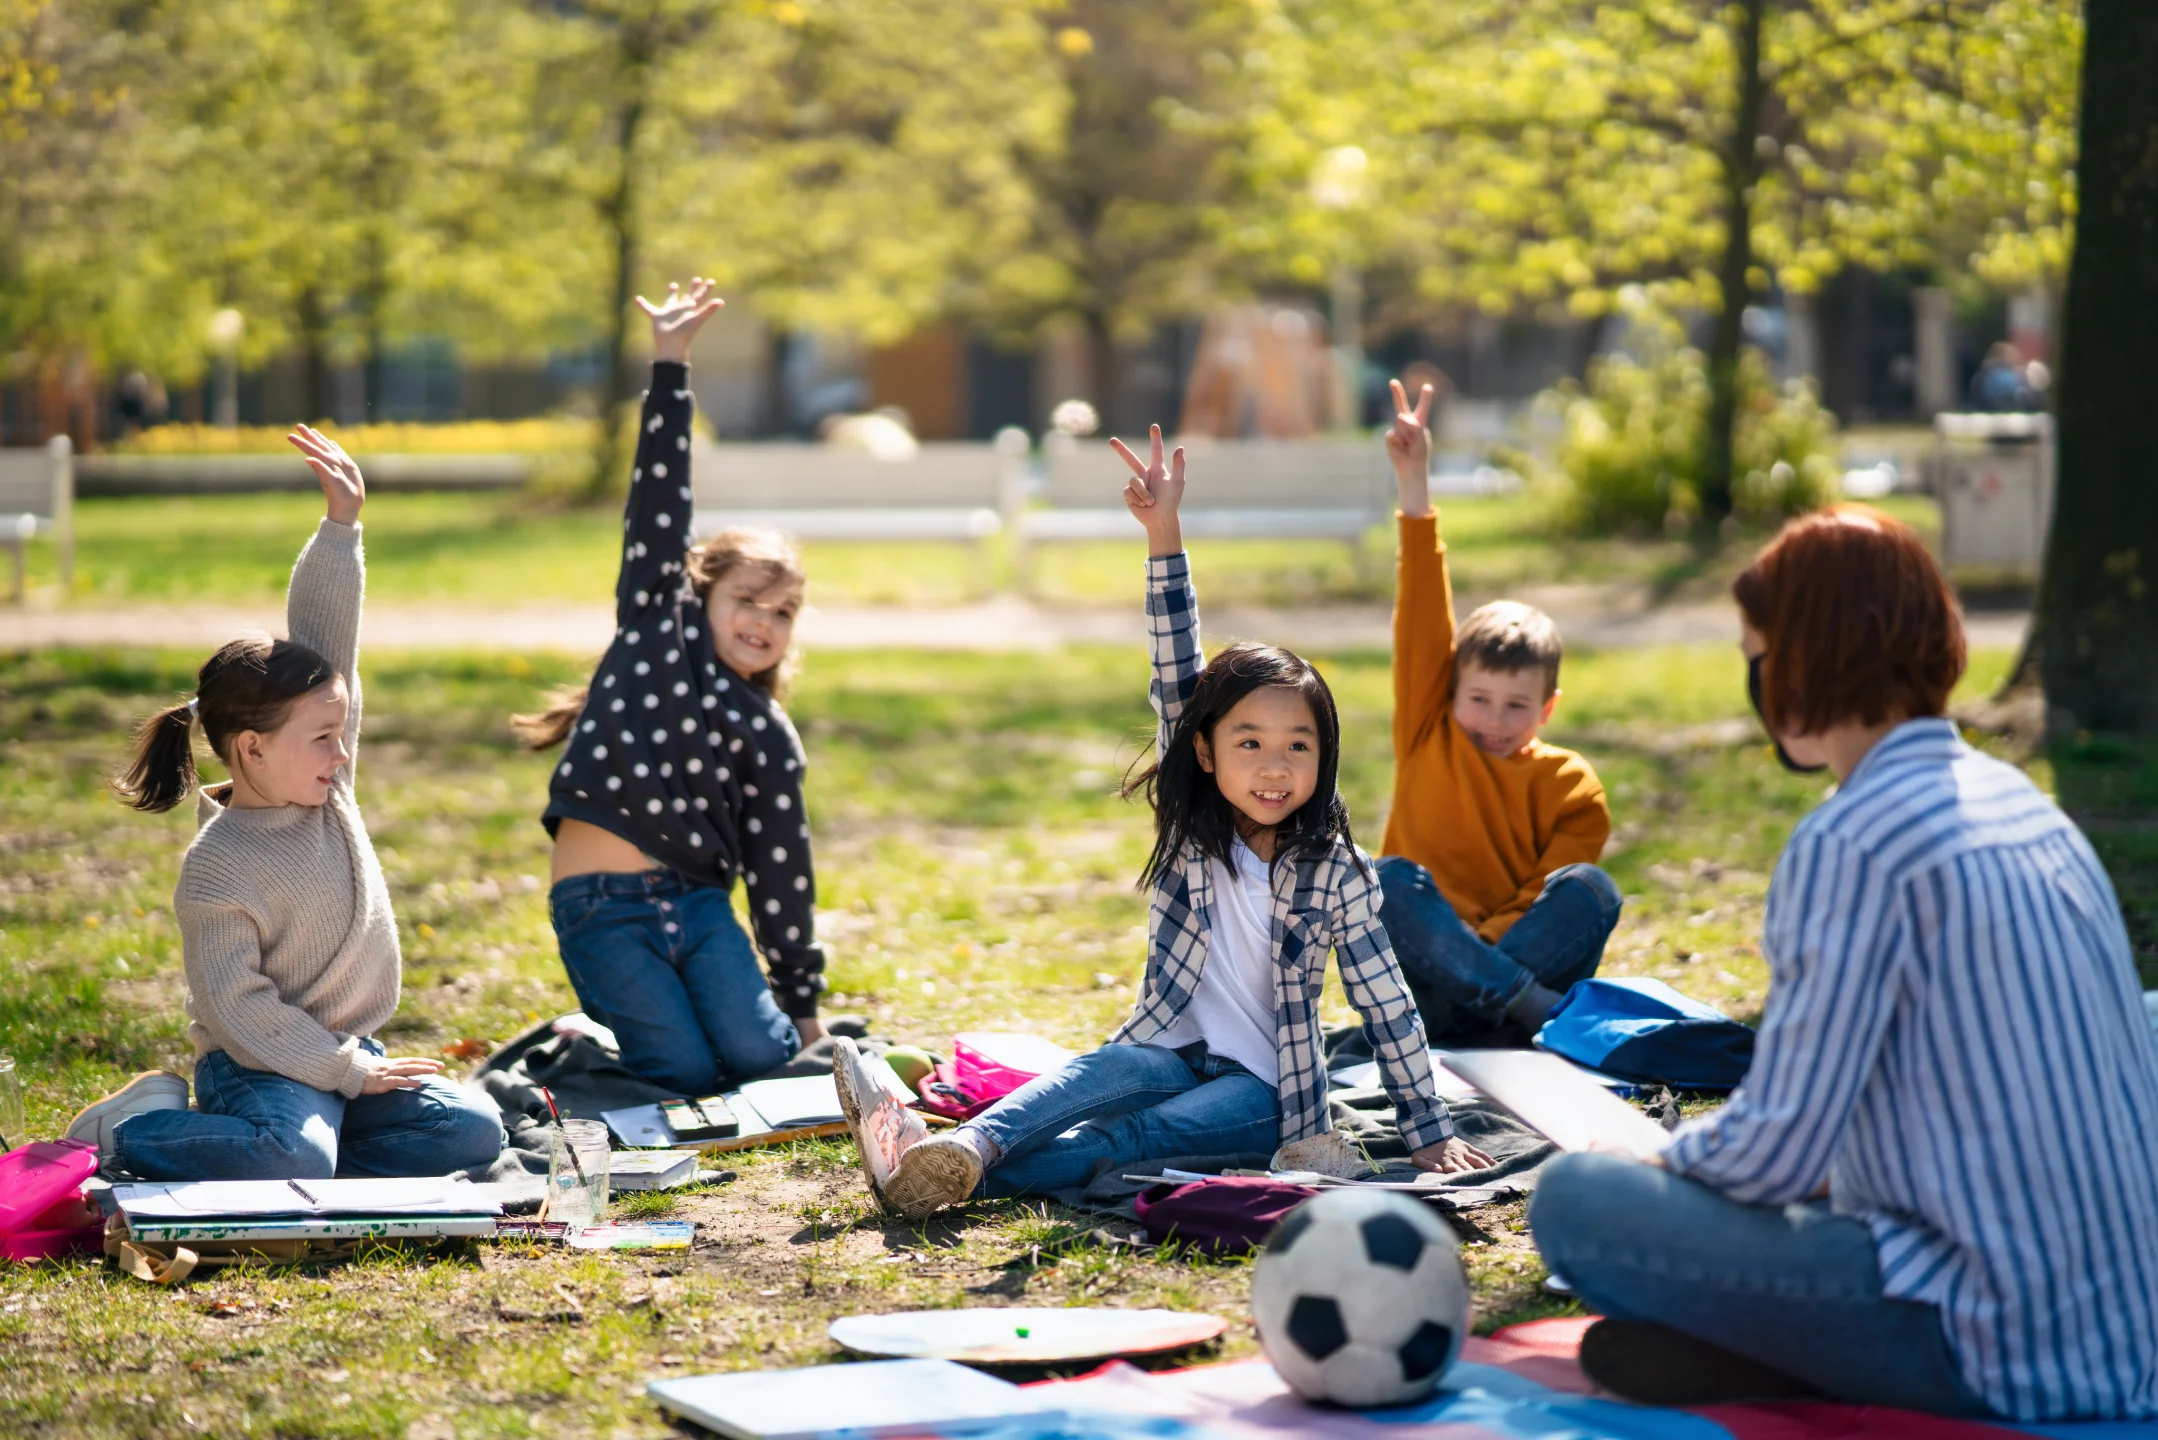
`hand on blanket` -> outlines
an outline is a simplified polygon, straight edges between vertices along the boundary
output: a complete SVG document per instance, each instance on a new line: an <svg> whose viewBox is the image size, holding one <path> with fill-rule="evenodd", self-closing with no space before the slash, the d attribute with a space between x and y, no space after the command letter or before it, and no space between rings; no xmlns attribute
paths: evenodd
<svg viewBox="0 0 2158 1440"><path fill-rule="evenodd" d="M815 1016L797 1017L793 1021L801 1043L805 1046L825 1036L826 1032L820 1017Z"/></svg>
<svg viewBox="0 0 2158 1440"><path fill-rule="evenodd" d="M395 1090L420 1088L423 1077L441 1072L444 1068L441 1061L429 1058L377 1056L363 1051L354 1057L355 1063L364 1073L361 1094L380 1094Z"/></svg>
<svg viewBox="0 0 2158 1440"><path fill-rule="evenodd" d="M1410 1157L1414 1165L1421 1170L1442 1173L1451 1173L1490 1168L1495 1163L1491 1157L1456 1136L1436 1144L1413 1151Z"/></svg>

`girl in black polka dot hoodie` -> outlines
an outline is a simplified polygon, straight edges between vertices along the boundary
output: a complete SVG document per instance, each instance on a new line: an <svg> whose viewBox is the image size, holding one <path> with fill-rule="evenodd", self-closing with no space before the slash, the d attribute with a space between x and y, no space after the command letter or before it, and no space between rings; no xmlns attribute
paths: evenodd
<svg viewBox="0 0 2158 1440"><path fill-rule="evenodd" d="M664 304L638 303L652 319L655 359L626 506L615 637L585 691L558 695L543 715L516 717L520 733L537 749L568 739L543 819L554 839L551 911L566 970L585 1011L615 1031L626 1066L684 1096L701 1096L782 1065L822 1031L817 1016L825 960L813 929L815 890L807 818L802 803L804 750L779 702L805 579L791 544L770 532L732 530L691 548L689 343L721 303L699 279L685 296L673 285ZM743 879L763 970L731 907L736 877Z"/></svg>

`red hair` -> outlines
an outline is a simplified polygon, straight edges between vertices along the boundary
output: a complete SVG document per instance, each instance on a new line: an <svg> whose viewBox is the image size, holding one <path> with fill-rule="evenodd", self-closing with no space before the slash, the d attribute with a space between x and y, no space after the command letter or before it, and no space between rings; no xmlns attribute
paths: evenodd
<svg viewBox="0 0 2158 1440"><path fill-rule="evenodd" d="M1967 662L1961 610L1938 565L1911 527L1869 506L1847 505L1801 517L1786 525L1735 581L1732 590L1746 621L1767 643L1762 669L1762 709L1772 730L1814 735L1844 721L1865 724L1940 715Z"/></svg>

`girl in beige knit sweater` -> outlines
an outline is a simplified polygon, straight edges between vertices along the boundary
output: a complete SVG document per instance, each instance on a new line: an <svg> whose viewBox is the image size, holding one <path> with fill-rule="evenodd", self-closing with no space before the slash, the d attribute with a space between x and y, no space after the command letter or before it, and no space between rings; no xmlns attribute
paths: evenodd
<svg viewBox="0 0 2158 1440"><path fill-rule="evenodd" d="M362 701L355 662L365 571L358 517L365 495L361 471L336 443L303 425L290 437L315 472L327 497L327 516L298 557L288 592L288 640L244 639L225 644L199 671L196 696L147 720L118 788L142 811L165 811L195 793L199 827L182 863L174 903L182 934L190 1036L196 1051L194 1111L180 1076L151 1071L77 1115L67 1134L99 1145L107 1169L147 1179L307 1179L338 1175L432 1175L492 1163L504 1139L492 1104L440 1078L438 1060L387 1057L372 1033L395 1013L402 961L390 898L353 790ZM196 720L231 779L195 788L193 727Z"/></svg>

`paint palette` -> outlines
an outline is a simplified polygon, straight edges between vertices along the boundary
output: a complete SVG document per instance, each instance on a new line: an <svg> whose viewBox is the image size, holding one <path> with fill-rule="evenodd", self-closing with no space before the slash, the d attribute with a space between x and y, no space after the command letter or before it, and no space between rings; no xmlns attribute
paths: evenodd
<svg viewBox="0 0 2158 1440"><path fill-rule="evenodd" d="M1228 1322L1217 1316L1156 1309L1136 1310L1095 1307L978 1307L842 1317L829 1325L830 1338L847 1349L871 1356L944 1359L979 1364L1045 1364L1167 1352L1210 1341L1223 1334Z"/></svg>

